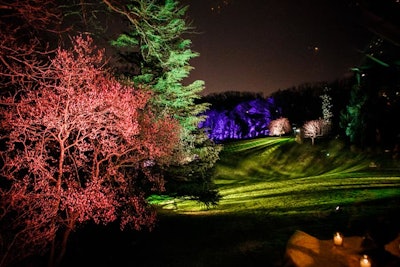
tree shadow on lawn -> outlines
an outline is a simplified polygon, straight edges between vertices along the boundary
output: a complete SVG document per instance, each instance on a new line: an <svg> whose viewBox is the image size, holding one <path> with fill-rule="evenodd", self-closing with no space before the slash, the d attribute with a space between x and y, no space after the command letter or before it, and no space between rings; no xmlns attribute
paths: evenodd
<svg viewBox="0 0 400 267"><path fill-rule="evenodd" d="M381 246L393 240L399 232L400 219L396 218L399 211L399 199L392 199L383 201L375 201L353 205L326 213L283 213L278 216L262 210L245 213L189 215L183 215L165 211L160 212L158 224L152 232L140 232L128 231L120 232L117 225L103 226L89 225L75 233L71 240L63 266L126 266L151 267L155 266L188 267L234 267L238 266L255 267L261 266L282 267L284 258L286 244L292 234L297 230L303 231L320 239L331 239L334 231L342 231L345 236L369 236L377 245Z"/></svg>

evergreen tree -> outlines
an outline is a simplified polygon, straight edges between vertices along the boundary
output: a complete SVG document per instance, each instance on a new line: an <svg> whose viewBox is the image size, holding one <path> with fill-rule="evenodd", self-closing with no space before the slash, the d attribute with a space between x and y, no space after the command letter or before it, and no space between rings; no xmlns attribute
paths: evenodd
<svg viewBox="0 0 400 267"><path fill-rule="evenodd" d="M203 188L201 195L210 194L211 175L209 174L214 164L218 159L218 155L221 148L209 140L205 132L198 128L199 123L205 119L202 115L210 106L206 103L199 103L200 93L204 88L204 82L199 80L187 85L182 84L182 80L187 77L193 68L189 63L191 59L197 57L198 53L191 51L191 41L182 37L192 29L185 19L185 13L188 7L181 7L177 1L173 0L160 1L146 0L132 0L125 6L116 6L107 0L103 0L108 7L128 19L131 31L122 34L112 43L126 52L120 54L133 65L132 72L123 74L139 84L149 84L155 93L153 100L154 108L161 114L169 114L179 121L182 127L180 142L177 147L175 161L167 171L167 177L174 178L178 176L183 177L186 184ZM188 192L181 190L181 194L193 195L193 189ZM212 190L211 196L218 199L216 191Z"/></svg>
<svg viewBox="0 0 400 267"><path fill-rule="evenodd" d="M348 136L351 143L360 145L364 143L365 139L365 116L363 111L366 102L367 96L361 91L360 85L356 84L352 89L349 102L345 110L341 114L341 118L340 125L345 131L346 136Z"/></svg>

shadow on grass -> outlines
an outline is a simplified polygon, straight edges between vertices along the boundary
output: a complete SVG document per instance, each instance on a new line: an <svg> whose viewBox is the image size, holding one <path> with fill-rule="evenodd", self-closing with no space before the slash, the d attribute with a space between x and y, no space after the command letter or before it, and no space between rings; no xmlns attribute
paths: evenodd
<svg viewBox="0 0 400 267"><path fill-rule="evenodd" d="M302 230L320 239L330 239L335 231L342 231L345 236L359 235L371 237L377 244L382 245L390 241L397 235L400 222L396 215L399 211L399 198L382 201L371 201L321 212L299 211L274 216L267 210L255 210L238 214L198 215L180 215L167 211L160 211L158 226L153 232L120 232L116 225L105 227L91 225L77 232L71 240L67 257L64 266L129 266L148 267L152 266L197 267L225 267L247 266L251 267L264 266L282 266L287 241L296 230Z"/></svg>

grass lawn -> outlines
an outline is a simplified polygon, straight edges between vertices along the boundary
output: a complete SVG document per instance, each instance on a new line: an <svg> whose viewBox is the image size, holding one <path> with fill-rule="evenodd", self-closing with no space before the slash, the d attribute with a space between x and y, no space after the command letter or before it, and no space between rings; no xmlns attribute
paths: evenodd
<svg viewBox="0 0 400 267"><path fill-rule="evenodd" d="M400 163L384 153L376 157L350 151L338 140L329 141L317 140L315 145L297 143L291 138L264 138L253 140L234 142L225 145L216 169L215 180L222 198L218 206L209 208L189 199L172 199L167 197L156 203L159 210L159 222L154 232L119 232L116 226L86 228L76 233L69 246L65 266L158 266L185 267L282 266L286 243L295 230L302 230L320 239L330 239L334 231L341 231L346 236L357 235L364 236L368 235L379 245L383 245L395 238L400 230L399 208L400 200Z"/></svg>

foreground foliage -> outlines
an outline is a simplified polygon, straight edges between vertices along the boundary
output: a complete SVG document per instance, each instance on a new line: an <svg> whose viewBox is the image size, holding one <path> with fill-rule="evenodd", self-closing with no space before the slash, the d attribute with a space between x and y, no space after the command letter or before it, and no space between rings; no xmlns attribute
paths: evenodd
<svg viewBox="0 0 400 267"><path fill-rule="evenodd" d="M1 108L2 143L5 147L1 152L1 180L0 195L1 221L0 226L1 236L0 266L5 266L16 260L21 260L32 254L45 253L50 248L50 266L59 263L66 250L67 241L71 232L80 224L90 221L105 224L118 220L122 229L129 226L137 230L144 226L152 228L155 218L155 212L147 204L145 198L149 191L164 191L164 182L162 176L151 168L157 161L158 166L168 161L166 157L170 155L178 138L179 126L176 121L168 117L156 118L148 107L148 103L151 93L119 83L108 75L102 68L103 60L103 51L93 50L90 38L76 37L72 51L59 49L56 56L43 73L36 90L22 87L13 95L3 98Z"/></svg>
<svg viewBox="0 0 400 267"><path fill-rule="evenodd" d="M169 0L158 2L147 0L131 0L126 4L122 4L112 1L102 0L108 7L127 21L129 27L125 33L121 33L116 40L112 42L114 46L121 50L120 54L125 63L125 69L119 69L118 71L136 83L150 85L150 89L154 92L151 102L159 114L169 114L174 118L178 120L181 126L180 138L174 151L174 162L164 171L167 182L166 189L172 194L183 196L188 196L203 202L207 205L217 203L219 198L212 179L213 167L215 163L219 158L220 147L210 140L204 130L199 128L199 124L205 119L204 112L209 107L208 103L200 102L201 94L204 88L204 81L198 80L186 85L182 81L188 77L193 68L190 64L190 60L200 55L191 49L191 40L185 37L194 29L186 19L187 6L181 6L179 1Z"/></svg>

